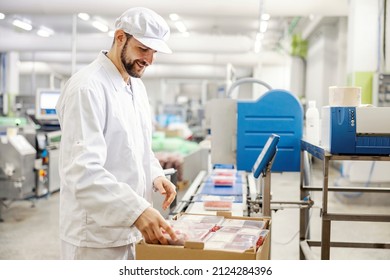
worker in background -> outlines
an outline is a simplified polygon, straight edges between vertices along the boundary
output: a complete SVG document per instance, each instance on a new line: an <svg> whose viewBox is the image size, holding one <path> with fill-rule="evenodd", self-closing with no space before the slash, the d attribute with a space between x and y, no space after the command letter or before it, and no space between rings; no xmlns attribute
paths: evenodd
<svg viewBox="0 0 390 280"><path fill-rule="evenodd" d="M176 240L175 233L163 217L151 204L153 190L165 195L162 209L167 209L176 196L175 186L164 176L163 170L151 149L152 132L150 107L145 87L140 78L148 66L152 64L156 52L172 53L166 42L170 33L169 27L162 17L147 8L132 8L123 13L115 22L116 29L113 43L109 51L101 51L96 59L89 65L72 76L65 86L56 107L62 131L59 165L61 183L60 198L60 223L61 255L62 259L135 259L135 243L143 237L147 243L168 244L161 230L168 233L171 239Z"/></svg>

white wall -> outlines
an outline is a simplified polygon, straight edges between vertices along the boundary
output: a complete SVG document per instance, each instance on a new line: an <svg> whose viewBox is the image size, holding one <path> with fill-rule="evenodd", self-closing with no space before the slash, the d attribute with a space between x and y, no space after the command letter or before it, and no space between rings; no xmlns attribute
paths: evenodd
<svg viewBox="0 0 390 280"><path fill-rule="evenodd" d="M306 63L304 59L300 57L291 57L290 62L290 91L298 97L300 97L304 96L305 92L305 85L306 67Z"/></svg>
<svg viewBox="0 0 390 280"><path fill-rule="evenodd" d="M6 93L8 94L15 95L19 93L19 54L16 52L8 52L6 56Z"/></svg>
<svg viewBox="0 0 390 280"><path fill-rule="evenodd" d="M272 87L272 89L279 89L290 90L290 75L291 71L290 58L286 56L284 64L280 64L272 65L264 64L255 68L254 71L254 76ZM255 100L264 94L268 89L261 85L253 84L253 94L252 99Z"/></svg>
<svg viewBox="0 0 390 280"><path fill-rule="evenodd" d="M380 56L378 46L380 46L381 40L378 34L380 29L378 20L379 10L379 3L384 0L378 0L374 1L370 0L350 0L349 6L348 29L348 42L347 73L373 71L379 70L380 66L379 57Z"/></svg>
<svg viewBox="0 0 390 280"><path fill-rule="evenodd" d="M321 25L309 38L309 45L307 57L306 74L306 95L306 100L315 100L318 108L327 105L329 97L328 90L329 86L340 85L345 85L344 81L346 76L345 69L346 61L345 50L339 47L345 45L345 23L344 25L337 23L329 23Z"/></svg>

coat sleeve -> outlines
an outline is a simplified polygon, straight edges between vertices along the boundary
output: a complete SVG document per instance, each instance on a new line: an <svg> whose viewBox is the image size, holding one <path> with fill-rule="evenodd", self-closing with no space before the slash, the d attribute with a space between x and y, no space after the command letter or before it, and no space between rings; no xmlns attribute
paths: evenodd
<svg viewBox="0 0 390 280"><path fill-rule="evenodd" d="M114 175L103 167L107 157L107 148L103 132L106 118L105 99L101 89L94 87L85 87L72 90L68 90L66 100L58 109L62 132L61 147L62 158L60 163L62 187L70 189L79 204L93 220L101 226L112 227L122 227L131 226L139 216L150 204L133 190L128 184L117 181Z"/></svg>

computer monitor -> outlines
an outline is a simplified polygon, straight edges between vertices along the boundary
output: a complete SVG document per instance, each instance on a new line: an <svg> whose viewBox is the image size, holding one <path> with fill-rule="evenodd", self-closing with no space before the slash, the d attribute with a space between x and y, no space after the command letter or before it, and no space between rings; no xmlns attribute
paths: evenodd
<svg viewBox="0 0 390 280"><path fill-rule="evenodd" d="M253 177L258 178L262 172L264 172L266 168L268 163L271 161L277 150L277 145L279 141L280 137L280 136L275 134L271 134L271 135L268 139L256 161L252 168Z"/></svg>
<svg viewBox="0 0 390 280"><path fill-rule="evenodd" d="M61 93L61 89L47 89L39 88L36 93L35 114L35 118L38 120L57 120L58 118L57 116L55 107L59 98Z"/></svg>

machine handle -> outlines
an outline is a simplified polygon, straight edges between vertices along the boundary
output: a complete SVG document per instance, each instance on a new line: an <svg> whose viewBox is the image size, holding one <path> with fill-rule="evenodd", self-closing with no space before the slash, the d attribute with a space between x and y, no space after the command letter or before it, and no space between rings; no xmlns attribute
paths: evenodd
<svg viewBox="0 0 390 280"><path fill-rule="evenodd" d="M272 87L268 84L258 79L254 78L243 78L238 80L234 82L233 82L229 89L227 93L227 97L231 98L231 93L232 95L233 89L234 89L238 86L244 83L255 83L260 84L267 88L267 89L272 90Z"/></svg>

